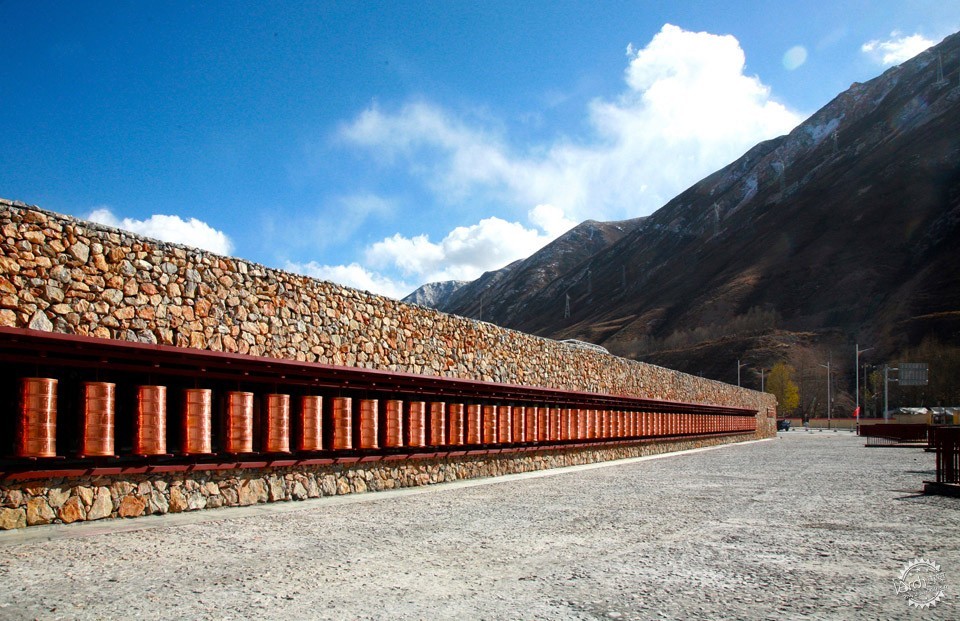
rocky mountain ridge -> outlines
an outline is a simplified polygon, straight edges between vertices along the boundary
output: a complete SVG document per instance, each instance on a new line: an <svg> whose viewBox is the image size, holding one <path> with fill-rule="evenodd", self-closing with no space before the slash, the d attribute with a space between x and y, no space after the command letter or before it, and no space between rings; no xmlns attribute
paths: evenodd
<svg viewBox="0 0 960 621"><path fill-rule="evenodd" d="M960 225L960 38L954 34L935 47L865 83L853 85L785 136L760 143L735 161L690 187L649 217L630 221L629 227L563 262L549 246L523 261L461 287L441 310L477 317L479 299L484 299L483 320L553 338L574 338L597 343L619 353L730 381L733 363L704 358L698 351L718 352L704 343L772 330L783 336L782 343L797 341L790 334L819 335L836 342L872 343L879 357L928 336L960 342L960 254L954 242ZM750 360L755 341L734 338L737 344L721 350Z"/></svg>

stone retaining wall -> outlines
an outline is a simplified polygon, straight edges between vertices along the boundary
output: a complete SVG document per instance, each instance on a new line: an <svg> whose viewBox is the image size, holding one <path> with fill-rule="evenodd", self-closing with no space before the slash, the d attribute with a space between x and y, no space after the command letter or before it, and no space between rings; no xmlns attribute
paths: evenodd
<svg viewBox="0 0 960 621"><path fill-rule="evenodd" d="M753 435L741 435L623 444L612 447L555 449L532 452L327 466L229 470L170 474L86 477L7 484L0 490L0 530L38 525L168 513L311 498L424 485L606 461L716 445L750 439Z"/></svg>

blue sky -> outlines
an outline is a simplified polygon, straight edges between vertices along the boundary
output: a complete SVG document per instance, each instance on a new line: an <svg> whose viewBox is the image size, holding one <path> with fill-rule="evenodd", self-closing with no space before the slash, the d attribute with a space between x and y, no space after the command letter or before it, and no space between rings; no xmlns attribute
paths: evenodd
<svg viewBox="0 0 960 621"><path fill-rule="evenodd" d="M763 140L786 132L855 81L866 81L960 28L960 1L844 0L817 2L594 1L290 2L0 2L0 196L323 278L397 297L430 280L471 278L528 255L579 221L625 219L649 214L679 192Z"/></svg>

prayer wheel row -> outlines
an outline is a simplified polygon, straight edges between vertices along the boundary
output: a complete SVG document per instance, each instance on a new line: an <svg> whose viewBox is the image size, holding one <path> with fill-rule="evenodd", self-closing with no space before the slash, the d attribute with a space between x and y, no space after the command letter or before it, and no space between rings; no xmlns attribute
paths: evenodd
<svg viewBox="0 0 960 621"><path fill-rule="evenodd" d="M306 394L297 398L297 433L294 450L306 451L528 443L580 440L598 440L751 431L755 429L754 416L740 416L567 408L521 405L431 402L341 397L329 397L330 434L324 439L324 397ZM15 454L19 457L56 457L56 430L57 380L46 378L22 378ZM84 382L83 386L81 457L113 456L115 452L115 384L105 382ZM137 388L133 449L135 455L166 455L167 388L148 384ZM184 389L181 454L212 454L213 396L211 389ZM255 395L251 392L229 391L225 396L221 451L231 454L255 453L254 438ZM286 394L267 394L262 397L261 453L283 453L291 451L291 396Z"/></svg>
<svg viewBox="0 0 960 621"><path fill-rule="evenodd" d="M56 457L57 380L49 378L22 378L20 382L20 408L16 432L14 452L17 457L37 458ZM82 428L79 457L115 457L115 427L116 385L108 382L84 382L82 386L81 424ZM167 390L165 386L146 385L137 387L132 454L138 455L167 455ZM212 454L212 391L208 389L185 389L183 396L182 439L181 453L186 454ZM224 451L230 453L253 452L253 393L229 391L227 398L224 438ZM265 396L265 423L263 429L263 452L288 452L290 432L290 395L271 394ZM301 425L300 450L320 450L320 417L318 397L301 397Z"/></svg>

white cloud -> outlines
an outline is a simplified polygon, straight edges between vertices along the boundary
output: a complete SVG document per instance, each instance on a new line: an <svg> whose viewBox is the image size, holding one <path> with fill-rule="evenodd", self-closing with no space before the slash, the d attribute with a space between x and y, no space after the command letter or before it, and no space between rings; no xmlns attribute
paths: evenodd
<svg viewBox="0 0 960 621"><path fill-rule="evenodd" d="M414 287L401 281L396 281L371 271L356 263L352 263L348 265L322 265L315 262L301 263L287 262L284 269L288 271L340 284L346 286L368 291L396 299L400 299L409 293L413 291Z"/></svg>
<svg viewBox="0 0 960 621"><path fill-rule="evenodd" d="M919 34L904 35L898 31L892 31L889 39L884 41L878 40L869 41L861 46L861 51L883 66L889 66L899 64L906 61L934 45L936 43Z"/></svg>
<svg viewBox="0 0 960 621"><path fill-rule="evenodd" d="M354 262L348 265L320 265L314 262L303 264L288 262L286 269L299 273L370 291L398 299L404 297L422 283L450 280L473 280L487 271L498 269L519 259L526 258L576 224L566 219L559 209L547 204L539 205L529 212L529 217L540 230L494 217L486 218L473 225L457 227L438 242L431 241L427 235L408 237L396 234L373 244L366 249L364 261L368 268Z"/></svg>
<svg viewBox="0 0 960 621"><path fill-rule="evenodd" d="M801 45L797 45L790 48L784 55L782 61L784 67L789 70L794 70L805 64L808 56L808 53L805 47Z"/></svg>
<svg viewBox="0 0 960 621"><path fill-rule="evenodd" d="M687 31L668 24L643 48L628 46L623 92L613 100L593 99L584 111L589 137L578 142L563 138L521 149L511 145L508 132L499 123L459 115L424 100L413 101L389 111L375 104L341 127L338 136L342 144L365 150L384 166L400 168L434 194L439 205L455 206L469 199L494 204L526 214L526 221L493 216L454 229L437 241L426 235L394 235L368 246L362 263L342 266L298 265L296 270L396 297L414 289L407 284L453 279L468 280L531 254L584 219L621 219L649 214L690 185L740 156L757 142L790 131L802 118L771 98L770 91L757 77L744 75L745 55L734 37Z"/></svg>
<svg viewBox="0 0 960 621"><path fill-rule="evenodd" d="M233 244L226 234L195 218L184 220L180 216L156 214L144 220L128 218L119 219L107 208L98 208L91 212L86 219L109 226L126 230L138 234L168 242L181 244L207 250L218 254L229 255L233 249Z"/></svg>
<svg viewBox="0 0 960 621"><path fill-rule="evenodd" d="M369 149L387 165L402 165L447 204L479 196L529 210L531 205L550 204L569 220L626 218L646 215L701 178L738 157L757 142L790 131L802 118L770 98L770 91L757 77L744 75L745 55L734 37L687 31L668 24L643 49L627 48L629 64L625 73L625 89L616 100L593 100L585 112L592 136L579 144L562 138L526 149L512 148L502 130L462 119L447 110L424 101L411 102L390 113L374 105L341 129L340 138L348 144Z"/></svg>
<svg viewBox="0 0 960 621"><path fill-rule="evenodd" d="M398 271L405 277L414 277L417 281L426 282L455 279L466 280L475 279L486 271L498 269L516 260L529 256L557 236L557 228L546 234L516 222L509 222L497 217L489 217L473 225L457 227L438 242L432 242L425 234L410 238L397 234L374 244L366 252L366 262L375 268L387 271ZM552 226L556 226L556 220L545 220Z"/></svg>

